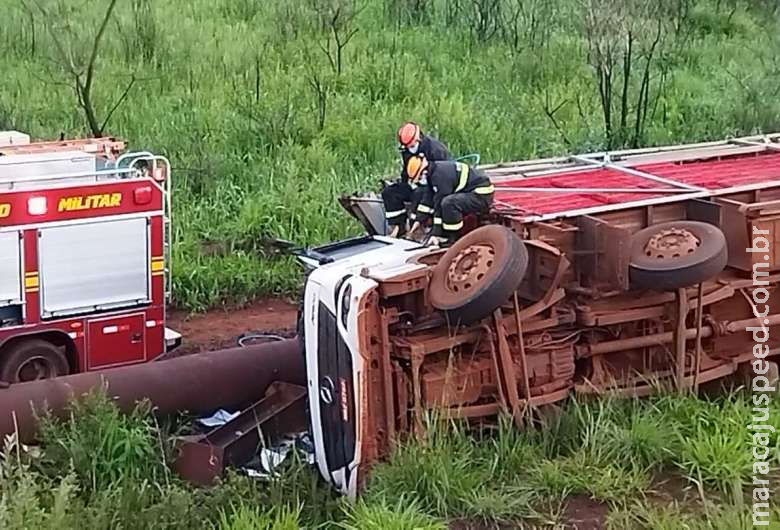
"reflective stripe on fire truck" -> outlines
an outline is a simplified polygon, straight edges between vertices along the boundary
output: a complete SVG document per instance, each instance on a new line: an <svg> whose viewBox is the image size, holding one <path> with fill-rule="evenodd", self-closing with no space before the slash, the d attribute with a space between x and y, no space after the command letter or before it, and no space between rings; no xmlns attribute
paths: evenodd
<svg viewBox="0 0 780 530"><path fill-rule="evenodd" d="M33 293L38 292L39 288L39 276L38 271L31 272L25 273L25 292L29 293Z"/></svg>
<svg viewBox="0 0 780 530"><path fill-rule="evenodd" d="M153 257L151 261L150 268L153 276L160 276L164 274L165 266L164 257Z"/></svg>
<svg viewBox="0 0 780 530"><path fill-rule="evenodd" d="M102 331L104 335L117 333L121 331L125 332L130 330L130 326L125 324L126 325L117 325L107 326L103 327Z"/></svg>

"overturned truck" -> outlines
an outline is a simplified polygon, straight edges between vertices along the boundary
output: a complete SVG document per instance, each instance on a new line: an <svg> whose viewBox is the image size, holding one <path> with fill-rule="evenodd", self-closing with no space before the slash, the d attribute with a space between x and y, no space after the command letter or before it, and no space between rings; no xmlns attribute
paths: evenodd
<svg viewBox="0 0 780 530"><path fill-rule="evenodd" d="M756 370L769 378L776 374L780 343L780 300L777 289L780 276L780 134L717 142L576 156L483 166L496 188L494 209L488 217L469 220L465 236L447 250L382 235L381 205L371 198L353 197L343 202L366 225L369 235L310 250L299 257L309 268L298 331L305 348L311 425L320 473L338 489L350 495L358 491L372 463L386 454L400 435L423 430L425 414L481 420L506 412L518 421L574 395L612 392L628 396L647 395L664 386L695 390L702 384Z"/></svg>

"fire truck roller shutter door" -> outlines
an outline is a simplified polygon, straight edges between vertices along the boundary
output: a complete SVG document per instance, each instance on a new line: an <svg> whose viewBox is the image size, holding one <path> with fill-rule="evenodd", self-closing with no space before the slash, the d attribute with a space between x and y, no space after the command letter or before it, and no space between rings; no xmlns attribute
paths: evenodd
<svg viewBox="0 0 780 530"><path fill-rule="evenodd" d="M19 232L0 232L0 307L15 304L21 303L21 265L20 238Z"/></svg>
<svg viewBox="0 0 780 530"><path fill-rule="evenodd" d="M149 231L146 217L129 219L88 223L42 229L39 236L40 284L43 317L93 312L115 308L139 305L149 301L149 278L150 272Z"/></svg>

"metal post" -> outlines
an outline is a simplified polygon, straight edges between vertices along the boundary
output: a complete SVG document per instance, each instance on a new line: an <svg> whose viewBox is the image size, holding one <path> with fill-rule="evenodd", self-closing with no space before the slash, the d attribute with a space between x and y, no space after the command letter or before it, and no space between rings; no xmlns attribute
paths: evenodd
<svg viewBox="0 0 780 530"><path fill-rule="evenodd" d="M634 194L641 194L645 193L650 194L677 193L690 193L690 190L677 188L584 188L546 187L523 187L517 186L513 187L496 185L494 188L496 192L506 192L517 193L522 192L545 193L583 193L606 194L618 193L623 194L627 193Z"/></svg>
<svg viewBox="0 0 780 530"><path fill-rule="evenodd" d="M519 428L522 428L522 420L520 412L520 406L517 381L514 364L506 337L501 308L494 310L494 317L498 346L498 364L500 371L498 377L500 386L503 381L504 391L509 402L512 416L515 423Z"/></svg>
<svg viewBox="0 0 780 530"><path fill-rule="evenodd" d="M676 378L675 382L678 391L682 391L685 385L686 335L686 325L685 321L688 313L688 306L687 293L685 288L679 288L676 292L676 315L677 317L676 328L674 332L674 339L676 360L675 362Z"/></svg>
<svg viewBox="0 0 780 530"><path fill-rule="evenodd" d="M571 158L579 162L589 164L594 166L621 172L634 176L668 185L693 191L704 191L702 187L690 185L671 179L664 178L641 171L611 163L607 161L605 156L605 161L601 162L592 159L574 155Z"/></svg>
<svg viewBox="0 0 780 530"><path fill-rule="evenodd" d="M696 315L696 330L695 353L695 365L693 377L693 392L698 394L699 376L701 366L702 348L702 331L703 309L703 283L699 283L698 288L698 296Z"/></svg>
<svg viewBox="0 0 780 530"><path fill-rule="evenodd" d="M524 398L530 403L531 395L530 383L528 373L527 359L525 349L521 318L520 317L520 307L517 293L515 290L514 297L514 308L517 330L520 354L522 376L523 378L523 384Z"/></svg>

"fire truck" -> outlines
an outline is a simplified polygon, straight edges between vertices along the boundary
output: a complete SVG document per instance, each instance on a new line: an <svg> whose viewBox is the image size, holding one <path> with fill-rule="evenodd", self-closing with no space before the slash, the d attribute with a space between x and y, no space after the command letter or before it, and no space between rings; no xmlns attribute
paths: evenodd
<svg viewBox="0 0 780 530"><path fill-rule="evenodd" d="M154 360L179 345L182 336L166 327L166 303L170 296L171 202L170 164L165 157L146 152L128 152L125 143L110 137L33 143L28 135L14 131L0 132L0 381L21 382Z"/></svg>

